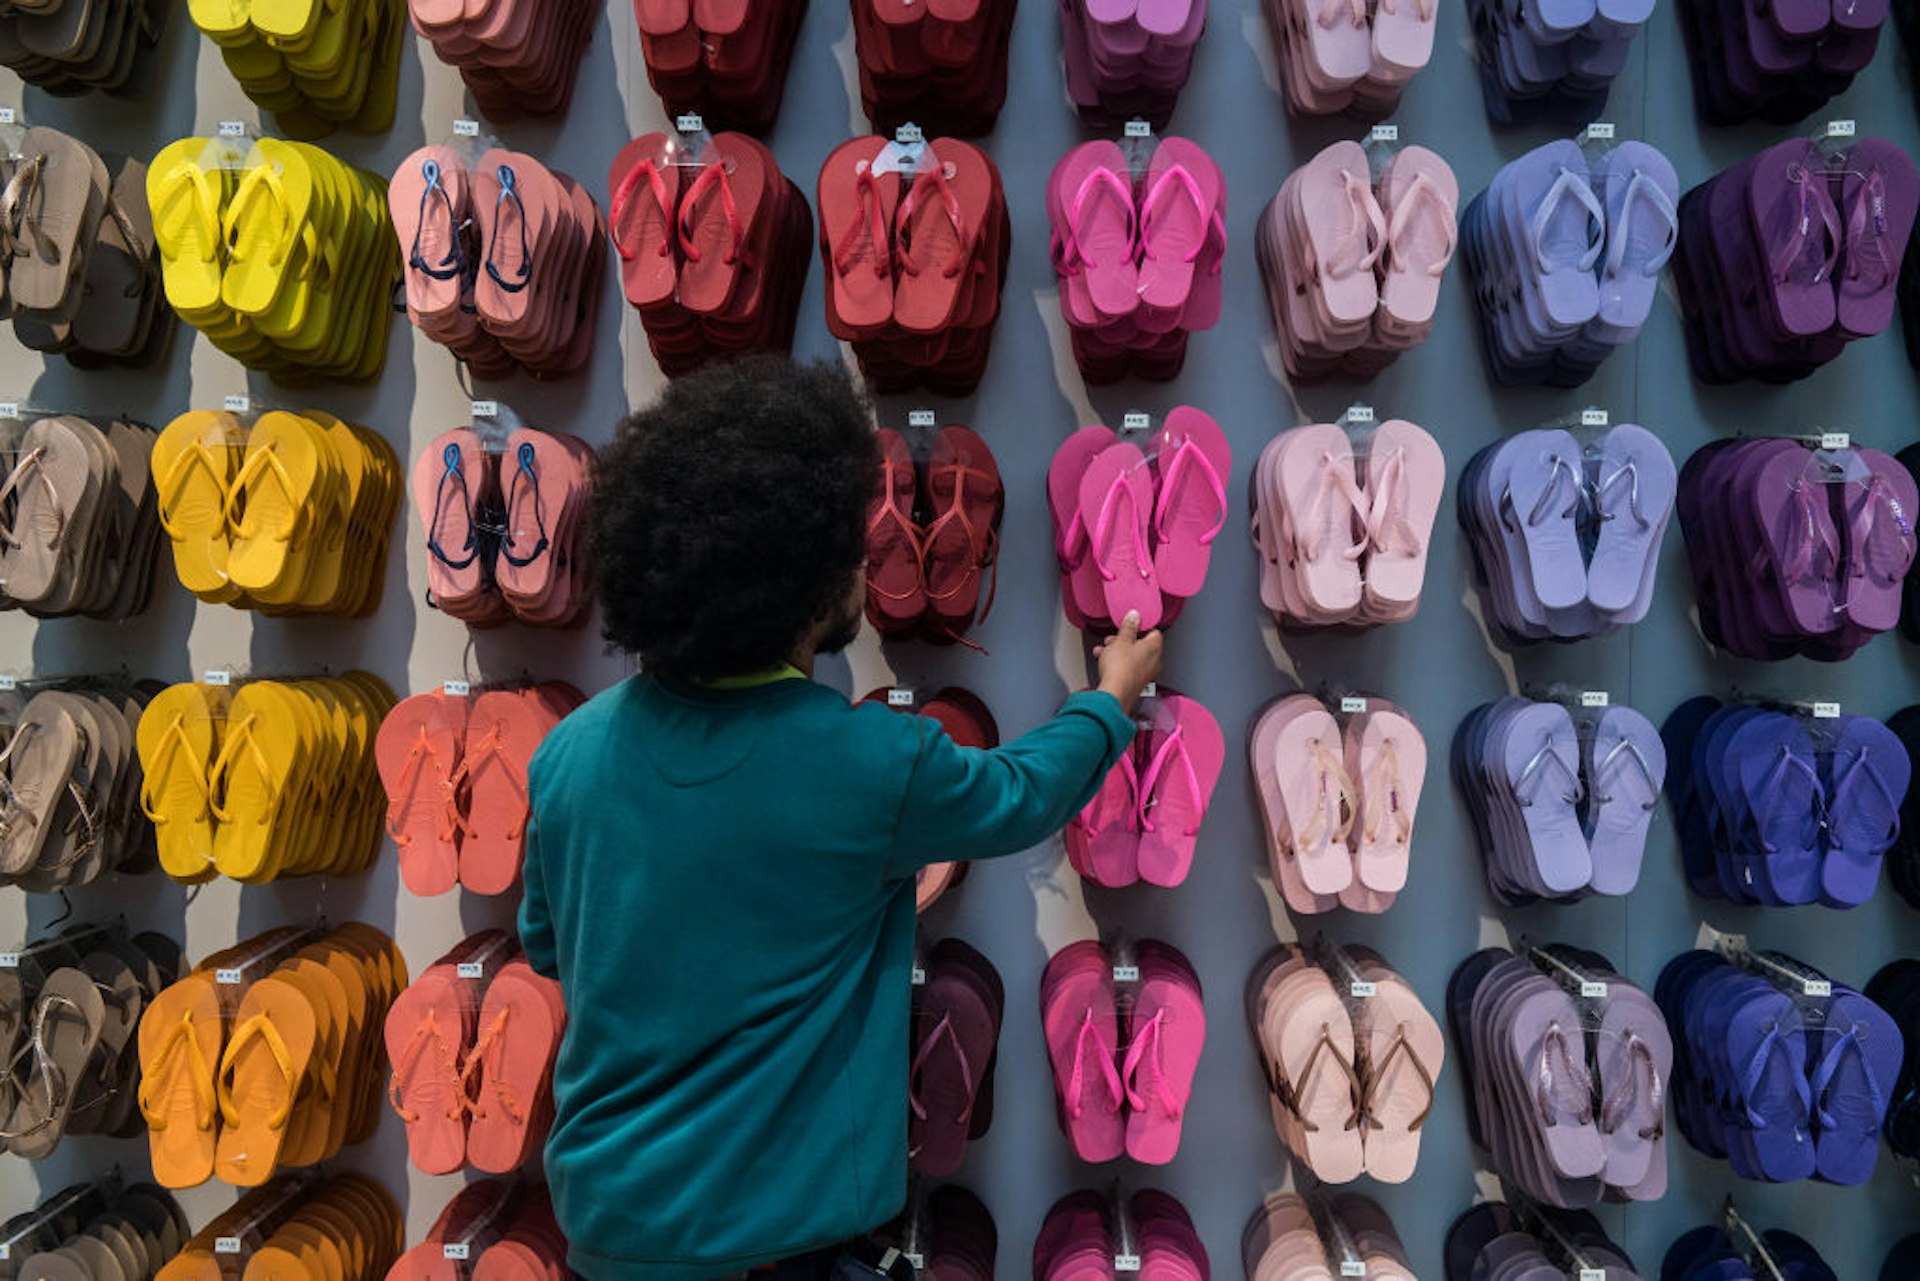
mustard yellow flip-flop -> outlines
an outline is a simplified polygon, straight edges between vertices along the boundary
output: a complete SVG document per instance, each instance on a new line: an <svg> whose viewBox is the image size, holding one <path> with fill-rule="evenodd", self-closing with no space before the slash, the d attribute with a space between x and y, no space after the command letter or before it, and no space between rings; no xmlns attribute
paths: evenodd
<svg viewBox="0 0 1920 1281"><path fill-rule="evenodd" d="M196 411L178 416L155 439L151 457L161 525L171 540L176 572L183 586L205 600L222 603L240 594L228 573L230 545L226 510L236 467L234 443L241 429L238 419L227 413Z"/></svg>

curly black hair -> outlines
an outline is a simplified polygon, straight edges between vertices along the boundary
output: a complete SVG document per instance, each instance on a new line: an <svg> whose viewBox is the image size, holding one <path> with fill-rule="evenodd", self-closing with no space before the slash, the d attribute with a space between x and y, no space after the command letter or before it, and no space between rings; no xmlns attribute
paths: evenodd
<svg viewBox="0 0 1920 1281"><path fill-rule="evenodd" d="M810 629L836 616L864 571L866 510L877 485L879 466L867 403L841 368L826 364L798 364L784 357L755 356L712 366L671 382L659 402L630 416L600 454L589 533L606 639L639 658L645 670L691 680L713 680L761 672L785 661Z"/></svg>

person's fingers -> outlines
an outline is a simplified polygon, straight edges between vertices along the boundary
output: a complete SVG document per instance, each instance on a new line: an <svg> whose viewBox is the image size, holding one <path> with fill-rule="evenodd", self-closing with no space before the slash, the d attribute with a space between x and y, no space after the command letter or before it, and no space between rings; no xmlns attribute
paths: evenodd
<svg viewBox="0 0 1920 1281"><path fill-rule="evenodd" d="M1120 623L1117 640L1130 643L1138 639L1140 635L1140 616L1137 610L1128 612Z"/></svg>

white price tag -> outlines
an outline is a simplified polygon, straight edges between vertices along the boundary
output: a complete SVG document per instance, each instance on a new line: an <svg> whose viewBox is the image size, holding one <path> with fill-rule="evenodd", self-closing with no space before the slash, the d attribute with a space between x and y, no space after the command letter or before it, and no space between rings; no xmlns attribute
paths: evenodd
<svg viewBox="0 0 1920 1281"><path fill-rule="evenodd" d="M1364 999L1369 999L1377 996L1377 983L1370 981L1352 981L1350 985L1350 995L1355 998Z"/></svg>
<svg viewBox="0 0 1920 1281"><path fill-rule="evenodd" d="M1114 981L1120 983L1130 983L1140 981L1141 974L1138 965L1115 965L1112 972Z"/></svg>
<svg viewBox="0 0 1920 1281"><path fill-rule="evenodd" d="M11 1246L7 1243L0 1243L0 1262L9 1261Z"/></svg>
<svg viewBox="0 0 1920 1281"><path fill-rule="evenodd" d="M1593 122L1586 126L1581 135L1582 139L1589 142L1614 140L1616 136L1616 125L1612 122Z"/></svg>
<svg viewBox="0 0 1920 1281"><path fill-rule="evenodd" d="M703 132L706 128L703 116L698 113L685 113L676 117L675 125L676 131L684 134Z"/></svg>
<svg viewBox="0 0 1920 1281"><path fill-rule="evenodd" d="M1830 998L1833 994L1831 981L1807 979L1802 982L1803 994L1808 997L1821 998Z"/></svg>
<svg viewBox="0 0 1920 1281"><path fill-rule="evenodd" d="M229 986L240 984L243 980L243 971L238 968L218 968L215 974L217 984Z"/></svg>
<svg viewBox="0 0 1920 1281"><path fill-rule="evenodd" d="M894 140L897 144L904 146L924 143L926 139L924 131L920 126L914 123L906 123L895 129Z"/></svg>
<svg viewBox="0 0 1920 1281"><path fill-rule="evenodd" d="M1850 433L1844 432L1822 432L1819 438L1819 448L1823 450L1845 450L1851 448Z"/></svg>
<svg viewBox="0 0 1920 1281"><path fill-rule="evenodd" d="M1158 696L1157 682L1149 682L1143 687L1141 695L1144 698L1150 698Z"/></svg>
<svg viewBox="0 0 1920 1281"><path fill-rule="evenodd" d="M1365 1262L1358 1260L1348 1259L1341 1262L1340 1267L1340 1276L1365 1278L1367 1274Z"/></svg>
<svg viewBox="0 0 1920 1281"><path fill-rule="evenodd" d="M1584 708L1606 708L1610 706L1610 695L1608 691L1600 690L1588 690L1580 692L1580 706Z"/></svg>
<svg viewBox="0 0 1920 1281"><path fill-rule="evenodd" d="M925 1256L917 1252L907 1252L904 1256L917 1273L925 1270Z"/></svg>
<svg viewBox="0 0 1920 1281"><path fill-rule="evenodd" d="M462 1242L458 1243L449 1242L443 1245L443 1258L448 1261L464 1262L470 1259L470 1244Z"/></svg>
<svg viewBox="0 0 1920 1281"><path fill-rule="evenodd" d="M228 413L243 414L251 412L251 399L249 395L228 395L223 397L223 410Z"/></svg>
<svg viewBox="0 0 1920 1281"><path fill-rule="evenodd" d="M18 684L18 679L10 675L0 676L0 692L16 691Z"/></svg>
<svg viewBox="0 0 1920 1281"><path fill-rule="evenodd" d="M1368 143L1395 143L1399 141L1399 130L1397 124L1380 124L1372 127L1369 132Z"/></svg>
<svg viewBox="0 0 1920 1281"><path fill-rule="evenodd" d="M219 1255L236 1255L242 1252L242 1243L241 1238L234 1236L217 1237L214 1244L214 1254Z"/></svg>
<svg viewBox="0 0 1920 1281"><path fill-rule="evenodd" d="M0 402L0 418L14 419L20 417L20 408L18 402L14 401Z"/></svg>
<svg viewBox="0 0 1920 1281"><path fill-rule="evenodd" d="M1582 999L1603 1000L1608 997L1608 985L1603 982L1584 980L1579 984L1579 994Z"/></svg>
<svg viewBox="0 0 1920 1281"><path fill-rule="evenodd" d="M912 707L914 703L914 695L912 689L892 688L887 691L886 702L889 707L898 708Z"/></svg>
<svg viewBox="0 0 1920 1281"><path fill-rule="evenodd" d="M1141 431L1148 430L1151 426L1151 418L1149 414L1142 412L1128 412L1123 415L1122 426L1124 431Z"/></svg>
<svg viewBox="0 0 1920 1281"><path fill-rule="evenodd" d="M1592 1268L1581 1268L1579 1272L1578 1281L1608 1281L1606 1269Z"/></svg>
<svg viewBox="0 0 1920 1281"><path fill-rule="evenodd" d="M1375 423L1375 411L1371 405L1363 404L1353 404L1346 411L1346 422L1350 425L1363 425Z"/></svg>
<svg viewBox="0 0 1920 1281"><path fill-rule="evenodd" d="M484 962L475 961L459 962L456 966L456 973L458 978L464 980L482 980L485 976Z"/></svg>
<svg viewBox="0 0 1920 1281"><path fill-rule="evenodd" d="M908 423L910 427L921 428L934 427L937 423L937 416L934 410L923 409L908 411Z"/></svg>
<svg viewBox="0 0 1920 1281"><path fill-rule="evenodd" d="M246 122L239 120L224 120L217 123L217 137L231 139L245 137L247 129Z"/></svg>
<svg viewBox="0 0 1920 1281"><path fill-rule="evenodd" d="M912 986L919 987L925 986L927 981L927 973L924 967L916 965L912 968L910 977Z"/></svg>
<svg viewBox="0 0 1920 1281"><path fill-rule="evenodd" d="M1140 1256L1136 1254L1116 1254L1114 1258L1114 1271L1122 1273L1139 1273L1142 1269L1142 1262Z"/></svg>
<svg viewBox="0 0 1920 1281"><path fill-rule="evenodd" d="M1607 427L1610 422L1610 416L1608 410L1593 408L1589 408L1582 411L1580 417L1580 426L1585 427Z"/></svg>
<svg viewBox="0 0 1920 1281"><path fill-rule="evenodd" d="M1815 702L1812 707L1812 716L1817 719L1838 719L1841 714L1841 704L1837 702Z"/></svg>
<svg viewBox="0 0 1920 1281"><path fill-rule="evenodd" d="M0 125L12 125L16 123L17 117L15 109L10 107L0 107Z"/></svg>
<svg viewBox="0 0 1920 1281"><path fill-rule="evenodd" d="M232 673L228 670L214 669L206 671L203 675L203 683L209 686L218 687L230 687L232 683Z"/></svg>
<svg viewBox="0 0 1920 1281"><path fill-rule="evenodd" d="M1350 695L1340 698L1340 712L1350 715L1365 713L1367 709L1367 700L1364 696Z"/></svg>
<svg viewBox="0 0 1920 1281"><path fill-rule="evenodd" d="M443 682L442 693L450 697L466 697L470 695L471 685L469 681L463 680L448 680Z"/></svg>
<svg viewBox="0 0 1920 1281"><path fill-rule="evenodd" d="M1152 127L1149 121L1142 119L1134 119L1126 122L1124 126L1124 136L1128 138L1150 138L1152 134Z"/></svg>
<svg viewBox="0 0 1920 1281"><path fill-rule="evenodd" d="M470 417L476 419L486 418L491 419L499 417L499 405L496 400L487 399L470 401Z"/></svg>
<svg viewBox="0 0 1920 1281"><path fill-rule="evenodd" d="M452 124L452 132L455 137L477 138L480 132L479 121L471 119L455 119Z"/></svg>
<svg viewBox="0 0 1920 1281"><path fill-rule="evenodd" d="M1857 126L1855 119L1837 119L1826 122L1825 131L1825 138L1851 138L1856 136Z"/></svg>
<svg viewBox="0 0 1920 1281"><path fill-rule="evenodd" d="M19 969L20 955L16 952L0 952L0 969Z"/></svg>

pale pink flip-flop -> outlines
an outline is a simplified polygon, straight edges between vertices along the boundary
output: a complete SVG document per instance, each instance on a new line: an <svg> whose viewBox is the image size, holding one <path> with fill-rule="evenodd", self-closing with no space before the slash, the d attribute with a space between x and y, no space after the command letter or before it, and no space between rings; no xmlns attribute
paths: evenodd
<svg viewBox="0 0 1920 1281"><path fill-rule="evenodd" d="M1346 729L1344 756L1358 796L1359 816L1353 827L1352 842L1355 879L1367 888L1380 893L1397 893L1406 885L1414 821L1424 779L1427 755L1424 738L1404 712L1384 700L1370 699L1368 710L1353 717Z"/></svg>
<svg viewBox="0 0 1920 1281"><path fill-rule="evenodd" d="M1369 545L1364 570L1364 594L1379 611L1395 613L1417 604L1421 594L1433 526L1446 481L1446 460L1433 436L1405 420L1389 419L1376 427L1368 448L1365 520Z"/></svg>
<svg viewBox="0 0 1920 1281"><path fill-rule="evenodd" d="M1148 536L1154 503L1152 476L1142 450L1131 444L1119 442L1092 459L1080 485L1079 513L1090 535L1090 558L1102 582L1105 617L1117 622L1137 611L1142 631L1156 627L1162 618L1163 600Z"/></svg>
<svg viewBox="0 0 1920 1281"><path fill-rule="evenodd" d="M1329 424L1317 424L1288 431L1282 437L1276 465L1285 505L1293 523L1294 578L1317 612L1344 618L1360 603L1363 591L1359 558L1367 546L1363 533L1368 503L1358 483L1351 447L1342 429Z"/></svg>
<svg viewBox="0 0 1920 1281"><path fill-rule="evenodd" d="M1276 886L1290 910L1306 916L1330 912L1340 901L1333 895L1318 895L1309 890L1301 878L1294 848L1294 834L1277 774L1278 749L1282 732L1289 722L1320 707L1318 700L1304 694L1294 694L1274 701L1256 718L1249 735L1250 764L1265 822L1270 866Z"/></svg>
<svg viewBox="0 0 1920 1281"><path fill-rule="evenodd" d="M1404 979L1376 959L1362 955L1356 961L1363 978L1374 984L1375 995L1360 999L1360 1013L1353 1028L1367 1064L1368 1114L1371 1121L1364 1138L1366 1173L1384 1183L1404 1183L1413 1176L1417 1161L1422 1127L1435 1102L1435 1084L1444 1064L1445 1042L1439 1025Z"/></svg>
<svg viewBox="0 0 1920 1281"><path fill-rule="evenodd" d="M1373 266L1384 249L1388 225L1371 188L1369 162L1360 144L1343 140L1323 150L1296 174L1302 221L1321 296L1330 319L1341 325L1355 325L1370 319L1379 302Z"/></svg>
<svg viewBox="0 0 1920 1281"><path fill-rule="evenodd" d="M1454 172L1444 159L1424 147L1410 146L1392 158L1379 183L1380 202L1388 221L1379 303L1394 321L1405 326L1425 326L1433 320L1442 277L1457 247L1458 184ZM1418 0L1396 0L1405 8Z"/></svg>
<svg viewBox="0 0 1920 1281"><path fill-rule="evenodd" d="M1172 410L1151 445L1157 486L1152 525L1155 569L1163 592L1178 597L1196 596L1203 586L1209 564L1212 543L1224 527L1228 513L1227 484L1232 468L1232 451L1224 432L1211 416L1186 405Z"/></svg>
<svg viewBox="0 0 1920 1281"><path fill-rule="evenodd" d="M1323 1183L1346 1183L1358 1177L1366 1165L1361 1127L1355 1124L1354 1070L1355 1036L1347 1006L1324 971L1309 965L1287 971L1271 989L1260 1015L1261 1039L1271 1067L1292 1096L1292 1108L1281 1108L1300 1126L1296 1135L1301 1156Z"/></svg>
<svg viewBox="0 0 1920 1281"><path fill-rule="evenodd" d="M1352 786L1346 775L1340 729L1332 714L1316 701L1315 708L1305 709L1282 726L1275 745L1273 769L1294 835L1294 851L1302 882L1315 895L1336 895L1355 878L1346 838L1354 820Z"/></svg>

